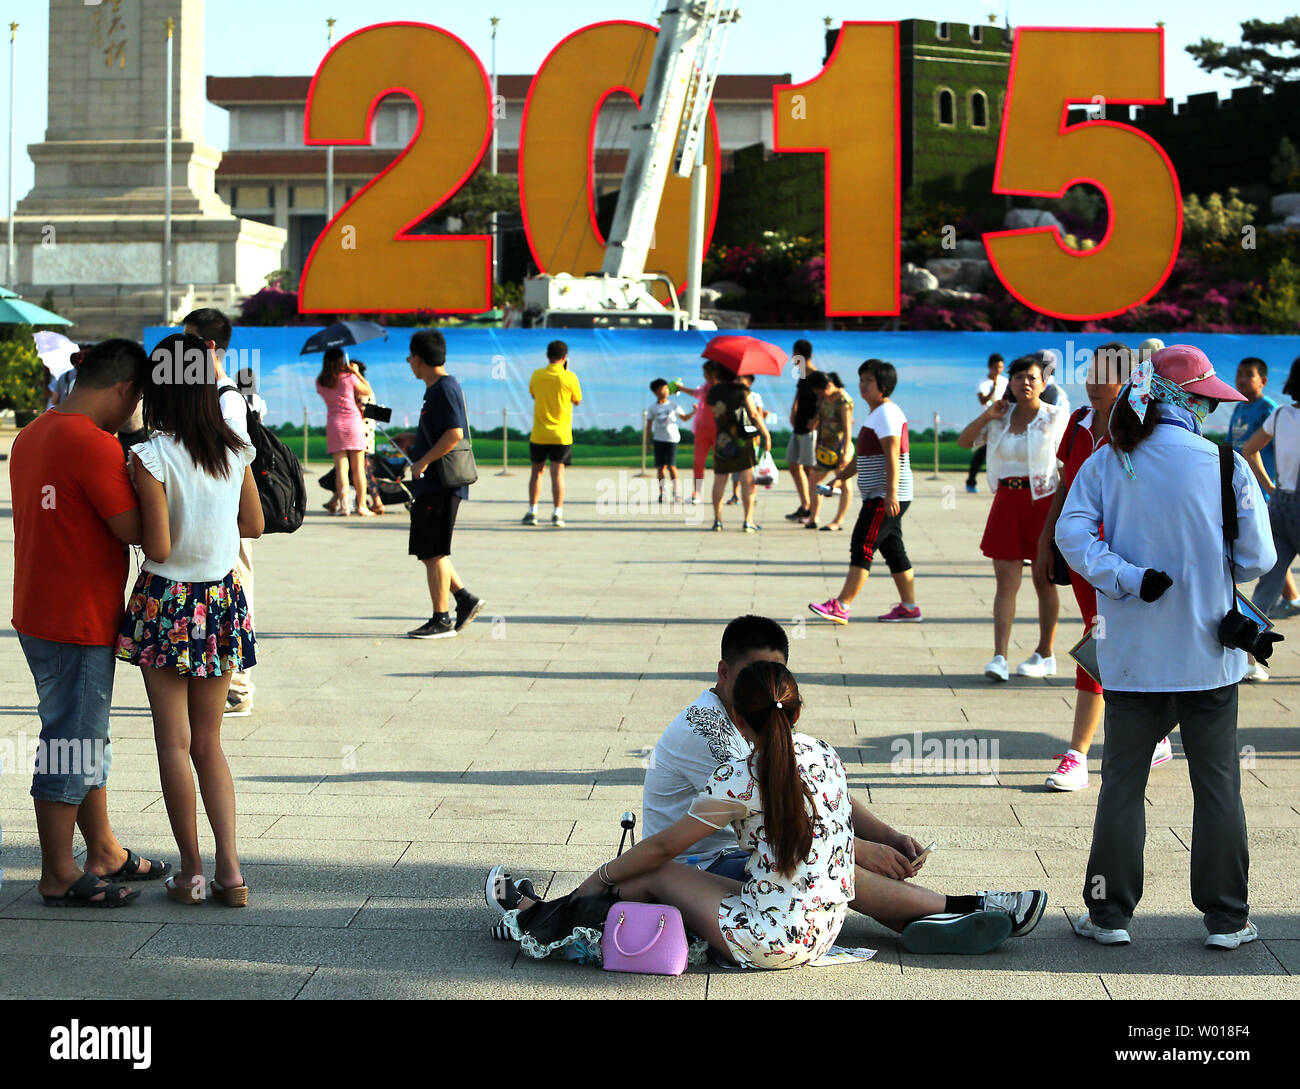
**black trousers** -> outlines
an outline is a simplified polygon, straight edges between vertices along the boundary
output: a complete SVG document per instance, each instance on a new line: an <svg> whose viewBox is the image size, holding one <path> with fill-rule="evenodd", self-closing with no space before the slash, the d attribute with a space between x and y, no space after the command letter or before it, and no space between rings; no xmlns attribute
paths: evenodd
<svg viewBox="0 0 1300 1089"><path fill-rule="evenodd" d="M977 475L980 470L984 468L986 462L987 448L984 444L974 450L971 459L968 472L967 483L973 485L977 483Z"/></svg>
<svg viewBox="0 0 1300 1089"><path fill-rule="evenodd" d="M1244 927L1250 910L1247 898L1249 859L1237 743L1238 690L1236 684L1206 691L1151 693L1106 691L1105 732L1101 785L1083 896L1094 924L1107 929L1126 929L1144 890L1145 793L1153 750L1157 742L1178 726L1187 760L1194 802L1191 872L1192 899L1211 933L1232 933Z"/></svg>

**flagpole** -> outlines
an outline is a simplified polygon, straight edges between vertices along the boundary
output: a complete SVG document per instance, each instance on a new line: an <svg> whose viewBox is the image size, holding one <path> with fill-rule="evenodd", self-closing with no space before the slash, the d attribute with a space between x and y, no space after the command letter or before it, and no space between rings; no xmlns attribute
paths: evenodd
<svg viewBox="0 0 1300 1089"><path fill-rule="evenodd" d="M327 225L333 220L335 213L334 149L332 145L326 148L326 221ZM331 17L326 19L327 25L327 42L331 49L336 19Z"/></svg>
<svg viewBox="0 0 1300 1089"><path fill-rule="evenodd" d="M173 113L174 55L174 18L168 17L166 21L167 41L166 80L166 116L164 163L165 183L164 200L163 287L163 326L170 326L173 320L172 305L173 260L172 255Z"/></svg>
<svg viewBox="0 0 1300 1089"><path fill-rule="evenodd" d="M9 146L7 213L7 286L12 290L16 290L16 262L14 216L14 116L16 37L16 32L19 26L18 22L10 22L9 27L11 32L9 116Z"/></svg>

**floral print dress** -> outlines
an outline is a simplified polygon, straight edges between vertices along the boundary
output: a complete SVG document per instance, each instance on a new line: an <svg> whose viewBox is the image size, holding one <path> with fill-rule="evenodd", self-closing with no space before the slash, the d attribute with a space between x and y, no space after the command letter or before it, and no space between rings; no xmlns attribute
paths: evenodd
<svg viewBox="0 0 1300 1089"><path fill-rule="evenodd" d="M731 823L742 847L751 850L742 889L721 899L718 925L735 959L743 966L770 969L794 968L812 962L832 948L854 894L854 844L849 790L843 766L835 750L825 742L800 733L793 733L794 751L800 775L815 799L814 838L808 856L788 875L775 872L772 849L766 837L760 792L747 755L718 767L704 792L692 804L689 815L716 828Z"/></svg>

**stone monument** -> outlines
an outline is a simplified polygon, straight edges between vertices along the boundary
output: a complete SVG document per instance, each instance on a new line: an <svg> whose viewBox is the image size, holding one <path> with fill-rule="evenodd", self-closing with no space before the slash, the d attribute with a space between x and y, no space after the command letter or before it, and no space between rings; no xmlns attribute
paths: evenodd
<svg viewBox="0 0 1300 1089"><path fill-rule="evenodd" d="M167 19L174 19L172 220L173 271L170 313L174 319L203 304L232 309L239 299L264 287L266 276L280 267L285 230L236 217L216 193L213 179L222 154L205 143L203 129L205 97L203 0L50 0L48 123L44 142L28 147L35 166L35 186L17 206L15 217L17 291L35 301L52 294L55 310L77 323L70 335L82 341L113 335L139 337L143 328L163 320ZM0 224L0 270L8 261Z"/></svg>

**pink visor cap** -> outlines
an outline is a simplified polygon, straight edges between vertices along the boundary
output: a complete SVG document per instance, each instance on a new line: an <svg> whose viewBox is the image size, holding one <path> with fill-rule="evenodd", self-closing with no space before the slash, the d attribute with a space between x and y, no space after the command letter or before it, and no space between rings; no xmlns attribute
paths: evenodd
<svg viewBox="0 0 1300 1089"><path fill-rule="evenodd" d="M1200 349L1189 345L1178 344L1166 347L1153 353L1151 359L1156 374L1196 396L1223 401L1241 402L1247 399L1235 389L1218 378L1208 358Z"/></svg>

